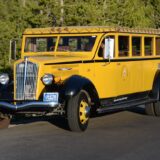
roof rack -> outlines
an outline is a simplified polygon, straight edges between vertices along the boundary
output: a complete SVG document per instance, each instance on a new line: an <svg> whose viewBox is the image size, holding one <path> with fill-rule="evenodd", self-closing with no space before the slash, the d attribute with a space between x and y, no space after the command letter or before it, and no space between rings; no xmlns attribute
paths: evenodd
<svg viewBox="0 0 160 160"><path fill-rule="evenodd" d="M72 27L58 27L44 28L40 28L26 29L24 32L24 34L46 34L63 33L92 33L96 32L97 33L110 32L114 32L129 33L133 33L150 34L160 34L160 29L146 28L134 28L122 27L118 27L102 26L76 26Z"/></svg>

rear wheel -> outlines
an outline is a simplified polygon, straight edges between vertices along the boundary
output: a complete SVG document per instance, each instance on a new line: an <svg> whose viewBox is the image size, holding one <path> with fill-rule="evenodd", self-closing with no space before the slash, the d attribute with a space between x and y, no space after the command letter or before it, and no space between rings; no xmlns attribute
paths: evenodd
<svg viewBox="0 0 160 160"><path fill-rule="evenodd" d="M154 107L155 113L156 116L160 116L160 101L158 101L154 103Z"/></svg>
<svg viewBox="0 0 160 160"><path fill-rule="evenodd" d="M156 101L158 102L150 103L146 104L145 107L145 111L147 115L156 116L160 116L160 101Z"/></svg>
<svg viewBox="0 0 160 160"><path fill-rule="evenodd" d="M70 130L79 132L81 131L85 131L87 128L89 120L90 112L90 102L88 93L85 91L80 91L77 95L69 99L67 106L67 114L68 122Z"/></svg>
<svg viewBox="0 0 160 160"><path fill-rule="evenodd" d="M0 114L0 129L8 128L10 123L10 120L12 119L8 118L10 117L2 114Z"/></svg>
<svg viewBox="0 0 160 160"><path fill-rule="evenodd" d="M154 103L148 103L146 104L145 105L145 113L148 115L155 116L155 110L154 106L155 108Z"/></svg>

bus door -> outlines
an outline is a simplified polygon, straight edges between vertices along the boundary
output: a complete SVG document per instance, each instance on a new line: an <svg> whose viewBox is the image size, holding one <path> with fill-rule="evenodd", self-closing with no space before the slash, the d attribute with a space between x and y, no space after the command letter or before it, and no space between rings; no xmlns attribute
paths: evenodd
<svg viewBox="0 0 160 160"><path fill-rule="evenodd" d="M118 70L116 70L116 63L111 61L114 59L115 55L115 36L107 36L101 41L98 52L95 59L95 81L96 87L98 91L99 97L102 99L110 98L118 96L117 95L117 79L116 79L118 72ZM107 53L105 54L103 53L107 51Z"/></svg>

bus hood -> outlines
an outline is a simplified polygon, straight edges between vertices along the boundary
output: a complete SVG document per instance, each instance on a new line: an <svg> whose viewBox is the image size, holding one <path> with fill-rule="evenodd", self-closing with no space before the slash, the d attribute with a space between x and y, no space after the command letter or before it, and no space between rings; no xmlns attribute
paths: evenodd
<svg viewBox="0 0 160 160"><path fill-rule="evenodd" d="M46 65L46 64L50 65L48 64L61 64L61 63L63 64L71 62L71 63L75 62L80 63L85 60L89 60L89 58L84 56L83 57L81 56L60 56L56 55L58 56L36 56L28 57L28 60L33 62Z"/></svg>

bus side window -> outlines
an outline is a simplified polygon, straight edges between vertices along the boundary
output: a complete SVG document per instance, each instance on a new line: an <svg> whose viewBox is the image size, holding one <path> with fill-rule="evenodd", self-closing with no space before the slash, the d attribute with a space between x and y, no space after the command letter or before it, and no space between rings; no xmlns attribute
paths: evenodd
<svg viewBox="0 0 160 160"><path fill-rule="evenodd" d="M140 56L141 54L141 37L132 37L132 56Z"/></svg>
<svg viewBox="0 0 160 160"><path fill-rule="evenodd" d="M151 56L153 52L153 38L151 37L146 37L144 38L145 52L145 56Z"/></svg>
<svg viewBox="0 0 160 160"><path fill-rule="evenodd" d="M160 37L157 37L156 40L156 55L160 55Z"/></svg>
<svg viewBox="0 0 160 160"><path fill-rule="evenodd" d="M118 40L119 52L119 57L125 57L129 56L129 36L119 36Z"/></svg>

